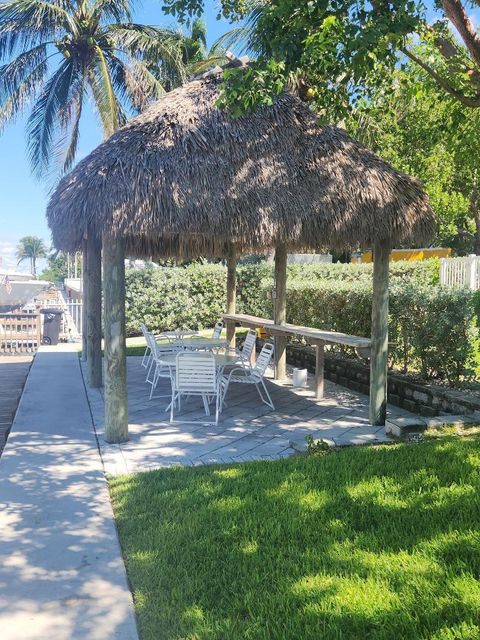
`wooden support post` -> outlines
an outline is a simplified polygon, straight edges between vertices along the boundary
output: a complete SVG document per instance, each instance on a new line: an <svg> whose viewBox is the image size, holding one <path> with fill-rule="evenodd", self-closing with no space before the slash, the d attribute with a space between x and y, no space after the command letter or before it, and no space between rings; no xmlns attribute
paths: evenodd
<svg viewBox="0 0 480 640"><path fill-rule="evenodd" d="M285 244L280 244L276 247L275 254L275 298L274 302L275 314L274 316L275 324L284 324L286 321L286 291L287 269L287 249ZM286 378L286 348L287 340L285 336L276 335L275 340L275 379L282 380Z"/></svg>
<svg viewBox="0 0 480 640"><path fill-rule="evenodd" d="M103 240L104 293L105 305L104 331L105 337L105 441L109 443L120 443L128 440L128 418L126 360L125 305L125 244L123 238L113 237L105 234Z"/></svg>
<svg viewBox="0 0 480 640"><path fill-rule="evenodd" d="M324 350L325 344L322 340L316 343L316 359L315 382L315 389L316 399L322 399L324 396Z"/></svg>
<svg viewBox="0 0 480 640"><path fill-rule="evenodd" d="M87 241L85 236L82 242L83 267L82 276L82 346L82 361L87 362L87 299L88 281L86 265L87 263Z"/></svg>
<svg viewBox="0 0 480 640"><path fill-rule="evenodd" d="M235 314L236 310L236 249L234 243L229 243L229 250L227 260L227 314ZM227 333L227 338L230 348L234 349L236 344L235 335L235 322L227 321L226 325Z"/></svg>
<svg viewBox="0 0 480 640"><path fill-rule="evenodd" d="M374 247L372 318L370 373L370 409L369 416L371 425L384 425L386 418L387 396L388 341L388 306L389 260L390 248L387 242L376 241Z"/></svg>
<svg viewBox="0 0 480 640"><path fill-rule="evenodd" d="M98 388L102 386L101 322L102 305L101 260L101 243L99 239L94 237L93 233L89 233L87 240L87 258L85 265L87 287L86 298L84 297L87 308L87 321L85 326L87 355L87 384L93 388Z"/></svg>

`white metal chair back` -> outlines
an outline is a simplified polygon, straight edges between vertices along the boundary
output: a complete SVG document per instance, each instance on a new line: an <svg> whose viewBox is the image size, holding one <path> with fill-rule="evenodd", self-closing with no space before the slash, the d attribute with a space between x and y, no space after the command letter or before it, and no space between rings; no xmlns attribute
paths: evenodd
<svg viewBox="0 0 480 640"><path fill-rule="evenodd" d="M141 366L148 369L150 366L152 359L152 353L150 344L148 336L149 332L145 324L142 323L140 326L142 334L146 342L146 348L141 361Z"/></svg>
<svg viewBox="0 0 480 640"><path fill-rule="evenodd" d="M246 360L250 360L253 350L255 349L256 343L257 334L255 330L249 330L247 334L241 350L241 354Z"/></svg>
<svg viewBox="0 0 480 640"><path fill-rule="evenodd" d="M220 322L217 322L214 328L212 336L212 339L216 339L220 338L222 330L223 330L224 326L223 322L219 321Z"/></svg>
<svg viewBox="0 0 480 640"><path fill-rule="evenodd" d="M205 394L216 393L218 385L215 358L213 354L209 352L188 352L182 352L177 354L175 384L176 390L185 393Z"/></svg>
<svg viewBox="0 0 480 640"><path fill-rule="evenodd" d="M261 352L257 358L255 366L252 368L251 372L254 377L263 378L264 374L272 359L274 352L274 345L270 342L266 342L262 348Z"/></svg>

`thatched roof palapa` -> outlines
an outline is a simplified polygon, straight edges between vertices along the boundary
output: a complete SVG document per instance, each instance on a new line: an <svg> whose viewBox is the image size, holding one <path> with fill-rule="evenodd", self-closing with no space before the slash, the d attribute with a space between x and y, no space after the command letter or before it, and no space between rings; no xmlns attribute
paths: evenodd
<svg viewBox="0 0 480 640"><path fill-rule="evenodd" d="M89 226L96 234L111 230L126 237L128 254L139 256L160 256L223 255L227 242L233 240L245 251L266 248L283 241L291 248L371 246L375 238L389 240L393 245L407 241L420 244L430 241L435 225L434 216L419 182L393 168L339 129L331 126L320 128L309 107L288 92L279 96L271 107L264 107L249 115L236 119L216 106L220 88L220 77L212 76L193 81L169 93L118 131L80 162L72 172L61 180L50 201L47 214L56 248L71 251L80 248L85 229Z"/></svg>

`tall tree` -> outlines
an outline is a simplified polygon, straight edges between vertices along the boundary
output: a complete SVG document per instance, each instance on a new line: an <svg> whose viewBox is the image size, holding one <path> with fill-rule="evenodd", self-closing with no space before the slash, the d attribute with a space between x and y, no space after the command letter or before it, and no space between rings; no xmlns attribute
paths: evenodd
<svg viewBox="0 0 480 640"><path fill-rule="evenodd" d="M16 256L19 264L28 259L30 262L30 268L32 275L36 276L36 263L37 259L46 257L47 253L47 249L45 243L41 238L34 236L25 236L19 240L17 247Z"/></svg>
<svg viewBox="0 0 480 640"><path fill-rule="evenodd" d="M185 76L182 54L182 37L178 31L132 23L132 0L12 0L0 3L0 62L5 62L0 68L0 128L30 108L27 126L29 153L34 173L43 176L56 160L65 171L73 165L78 145L82 113L86 103L91 97L106 138L124 122L129 111L138 112L165 90L161 80L168 80L170 73L177 81ZM161 79L150 71L149 64L152 60L163 70Z"/></svg>
<svg viewBox="0 0 480 640"><path fill-rule="evenodd" d="M477 230L480 226L480 212L478 204L477 175L480 122L480 110L469 109L437 87L435 83L421 68L412 63L403 70L397 69L391 76L393 89L389 91L379 89L371 100L358 105L344 123L348 131L398 168L421 179L437 214L439 222L437 242L445 246L450 246L459 253L480 252ZM471 144L476 138L478 144Z"/></svg>
<svg viewBox="0 0 480 640"><path fill-rule="evenodd" d="M237 29L237 35L243 31L246 47L257 52L257 60L246 70L236 69L228 72L225 85L225 101L239 113L255 105L269 103L273 94L280 92L289 80L295 79L301 94L316 102L318 109L329 117L343 117L361 97L367 96L385 81L386 72L398 66L399 56L408 58L418 65L450 96L468 107L480 107L480 35L469 12L480 6L479 0L434 0L435 15L432 20L422 0L339 0L332 2L321 0L221 0L221 15L234 20L245 19L247 28ZM201 15L205 0L165 0L165 11L185 20L190 15ZM421 41L421 50L416 46Z"/></svg>

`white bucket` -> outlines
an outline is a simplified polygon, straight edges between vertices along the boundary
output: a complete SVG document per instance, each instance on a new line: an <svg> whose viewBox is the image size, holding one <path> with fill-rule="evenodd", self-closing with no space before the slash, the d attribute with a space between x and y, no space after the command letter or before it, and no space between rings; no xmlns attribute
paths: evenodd
<svg viewBox="0 0 480 640"><path fill-rule="evenodd" d="M308 386L307 375L307 369L293 368L293 387L304 388Z"/></svg>

